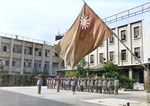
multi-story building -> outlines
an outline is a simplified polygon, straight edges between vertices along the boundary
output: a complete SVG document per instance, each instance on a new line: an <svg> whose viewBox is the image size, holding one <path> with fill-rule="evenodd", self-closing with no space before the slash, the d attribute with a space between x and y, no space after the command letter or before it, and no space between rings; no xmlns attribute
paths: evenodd
<svg viewBox="0 0 150 106"><path fill-rule="evenodd" d="M42 72L46 69L50 76L56 76L57 74L58 67L59 63L59 59L58 57L53 51L54 46L49 42L33 39L20 36L6 33L0 33L0 63L3 64L4 68L4 70L9 72L9 74L31 74L34 69L35 69Z"/></svg>
<svg viewBox="0 0 150 106"><path fill-rule="evenodd" d="M149 38L150 40L150 2L139 6L122 12L106 18L102 20L111 28L111 30L118 36L116 37L113 35L104 42L95 50L87 56L86 55L87 60L89 63L89 70L92 71L101 71L102 68L105 62L109 60L110 61L119 66L122 71L122 75L123 74L127 76L131 79L134 79L138 81L143 83L147 75L147 71L145 70L144 69L134 57L127 49L118 39L119 38L135 55L146 67L150 68L150 51L149 47L150 43ZM71 69L71 68L65 65L65 69ZM62 70L60 67L60 71Z"/></svg>
<svg viewBox="0 0 150 106"><path fill-rule="evenodd" d="M119 38L135 55L146 67L150 68L150 51L149 47L150 43L149 41L150 37L150 3L147 3L142 5L114 15L106 18L105 17L104 21L111 29L117 36L117 37L113 35L106 41L102 44L94 51L88 55L88 58L91 70L96 68L93 67L103 66L103 63L107 61L108 60L119 66L122 70L124 75L128 76L130 79L134 79L139 82L143 83L147 75L147 72L143 67L127 49L118 39ZM100 67L96 69L99 70L103 67Z"/></svg>

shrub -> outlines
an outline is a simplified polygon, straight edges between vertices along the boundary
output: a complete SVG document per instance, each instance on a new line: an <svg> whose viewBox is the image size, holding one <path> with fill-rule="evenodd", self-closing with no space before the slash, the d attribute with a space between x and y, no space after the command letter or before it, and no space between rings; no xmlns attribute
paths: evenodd
<svg viewBox="0 0 150 106"><path fill-rule="evenodd" d="M124 75L120 75L122 76L119 76L119 86L122 88L129 89L133 89L133 83L137 82L136 81L132 79L130 79Z"/></svg>

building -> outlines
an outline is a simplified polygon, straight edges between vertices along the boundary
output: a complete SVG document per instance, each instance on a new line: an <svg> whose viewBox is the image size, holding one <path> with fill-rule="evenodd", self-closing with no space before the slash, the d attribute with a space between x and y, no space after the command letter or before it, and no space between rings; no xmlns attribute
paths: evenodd
<svg viewBox="0 0 150 106"><path fill-rule="evenodd" d="M122 12L106 18L105 17L104 21L111 29L117 36L116 38L113 34L107 41L106 41L102 44L94 51L88 55L88 58L91 70L93 69L94 70L96 66L99 71L102 67L104 62L108 60L119 66L123 73L121 73L127 76L131 79L135 79L135 80L140 82L143 83L147 75L147 71L144 70L144 69L135 58L126 48L117 38L118 37L131 51L144 65L150 69L150 51L149 47L150 43L149 41L150 37L150 2L139 6Z"/></svg>
<svg viewBox="0 0 150 106"><path fill-rule="evenodd" d="M37 69L37 70L42 72L45 70L47 70L50 76L56 76L57 74L58 67L59 63L59 59L58 57L53 51L54 46L49 42L33 39L20 36L6 33L0 33L0 63L3 64L4 68L4 70L9 72L10 76L12 74L21 74L19 75L27 74L31 74L33 70L33 69Z"/></svg>
<svg viewBox="0 0 150 106"><path fill-rule="evenodd" d="M147 75L147 71L144 70L144 69L139 63L120 41L116 38L118 37L135 55L144 65L150 69L150 51L149 47L150 43L149 41L150 37L150 2L145 4L144 4L128 10L122 12L103 19L103 20L111 29L117 36L117 37L113 35L100 45L96 50L89 54L86 58L89 63L89 70L92 71L101 71L102 68L105 62L108 60L118 65L121 70L122 70L122 74L127 76L131 79L135 79L135 80L140 82L143 83ZM71 69L70 67L65 65L65 69L63 69L59 68L59 72L60 71Z"/></svg>

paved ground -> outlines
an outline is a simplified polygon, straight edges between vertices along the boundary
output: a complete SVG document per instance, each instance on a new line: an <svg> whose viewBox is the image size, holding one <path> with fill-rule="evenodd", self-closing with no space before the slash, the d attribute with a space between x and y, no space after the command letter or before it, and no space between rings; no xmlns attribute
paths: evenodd
<svg viewBox="0 0 150 106"><path fill-rule="evenodd" d="M70 91L61 90L58 94L55 89L48 89L44 86L43 88L42 86L42 92L41 94L37 94L37 87L0 87L0 106L38 106L36 105L42 106L40 105L47 106L123 106L127 105L127 102L131 103L130 104L130 106L150 106L150 104L147 104L147 93L144 92L146 91L122 91L120 90L118 95L100 94L94 93L80 92L76 92L76 94L72 94L72 92Z"/></svg>

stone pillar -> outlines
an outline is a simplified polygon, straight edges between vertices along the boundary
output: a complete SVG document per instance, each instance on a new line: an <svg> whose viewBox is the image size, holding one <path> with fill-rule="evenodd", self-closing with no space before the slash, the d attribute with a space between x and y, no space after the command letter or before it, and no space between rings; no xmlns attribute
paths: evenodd
<svg viewBox="0 0 150 106"><path fill-rule="evenodd" d="M34 69L34 63L35 51L35 43L33 43L32 50L32 69Z"/></svg>
<svg viewBox="0 0 150 106"><path fill-rule="evenodd" d="M133 68L131 66L129 69L129 78L132 79L133 79Z"/></svg>
<svg viewBox="0 0 150 106"><path fill-rule="evenodd" d="M49 75L52 75L53 67L52 69L53 57L53 47L51 47L50 51L50 55L49 68Z"/></svg>
<svg viewBox="0 0 150 106"><path fill-rule="evenodd" d="M20 74L23 75L24 63L24 52L25 46L25 42L24 40L22 46L22 50L21 63L21 69Z"/></svg>
<svg viewBox="0 0 150 106"><path fill-rule="evenodd" d="M12 65L13 55L13 51L14 39L12 37L10 47L10 53L9 66L9 74L11 74L12 70Z"/></svg>
<svg viewBox="0 0 150 106"><path fill-rule="evenodd" d="M44 45L43 43L42 50L42 56L41 67L41 71L44 71L45 63L45 58L44 60L45 56L45 50Z"/></svg>

